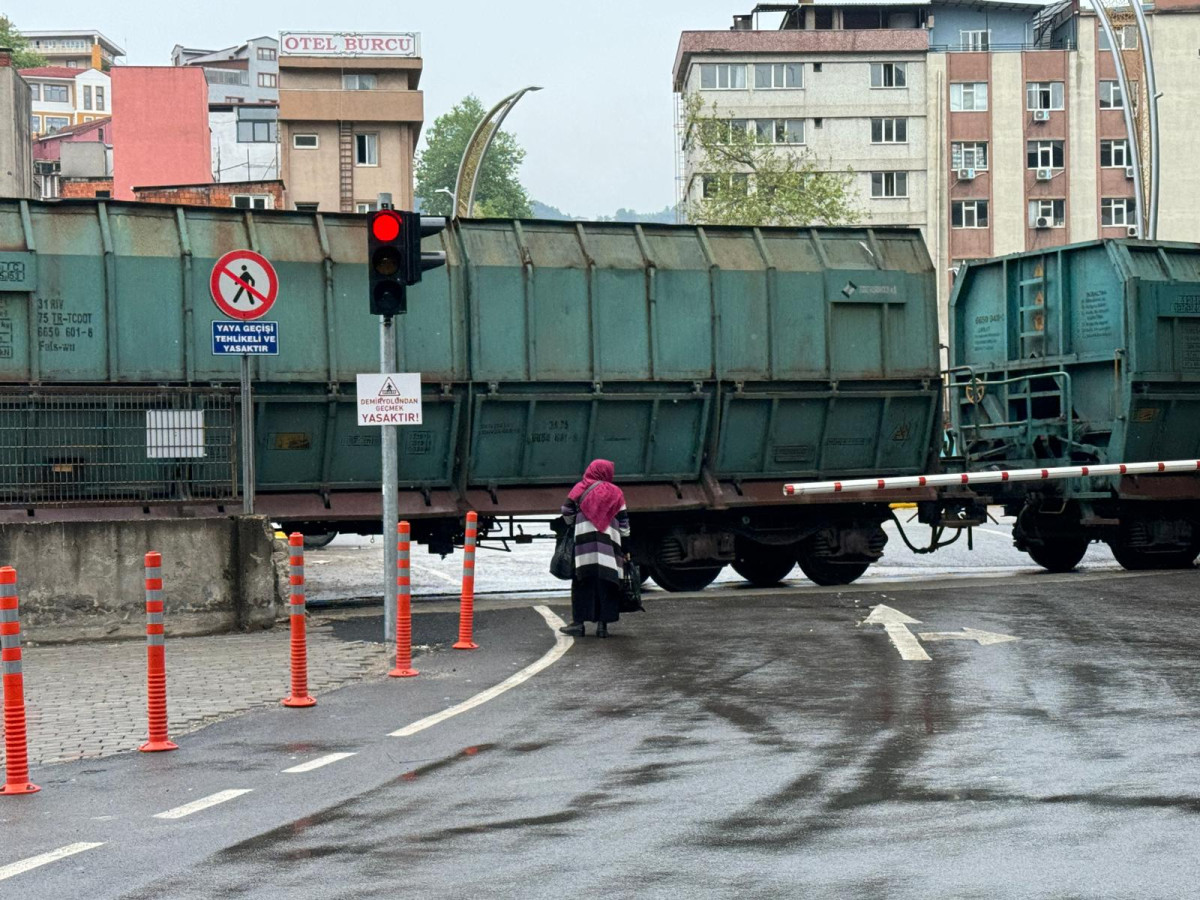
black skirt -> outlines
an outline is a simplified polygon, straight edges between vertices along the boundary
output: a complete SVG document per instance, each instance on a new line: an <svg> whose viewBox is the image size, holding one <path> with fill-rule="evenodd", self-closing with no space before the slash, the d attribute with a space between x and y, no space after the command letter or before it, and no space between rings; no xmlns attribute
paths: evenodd
<svg viewBox="0 0 1200 900"><path fill-rule="evenodd" d="M593 576L572 579L572 622L598 622L611 623L619 620L619 607L620 589L618 583Z"/></svg>

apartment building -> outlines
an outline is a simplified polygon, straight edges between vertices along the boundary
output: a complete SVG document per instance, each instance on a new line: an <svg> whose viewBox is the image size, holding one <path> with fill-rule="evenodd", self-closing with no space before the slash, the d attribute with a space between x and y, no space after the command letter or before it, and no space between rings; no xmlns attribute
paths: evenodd
<svg viewBox="0 0 1200 900"><path fill-rule="evenodd" d="M30 88L14 67L11 51L6 48L0 48L0 121L7 125L0 129L0 197L19 197L28 198L34 196L33 170L29 124L27 111L30 104ZM11 121L13 127L6 127Z"/></svg>
<svg viewBox="0 0 1200 900"><path fill-rule="evenodd" d="M55 66L20 69L21 76L29 85L31 94L30 127L35 136L54 134L63 129L111 115L113 99L110 74L99 69L87 68L83 69Z"/></svg>
<svg viewBox="0 0 1200 900"><path fill-rule="evenodd" d="M261 36L233 46L218 50L187 48L177 44L171 51L171 65L203 68L208 84L209 100L212 105L258 104L278 104L278 41L275 37Z"/></svg>
<svg viewBox="0 0 1200 900"><path fill-rule="evenodd" d="M423 121L423 94L417 89L422 69L419 34L360 34L284 32L280 38L279 133L282 155L282 178L287 187L290 208L327 211L364 212L374 208L378 192L390 192L397 207L411 208L413 197L413 155Z"/></svg>
<svg viewBox="0 0 1200 900"><path fill-rule="evenodd" d="M30 48L45 58L49 65L82 69L91 68L108 70L126 55L123 49L97 30L67 30L63 31L22 31L23 35L30 40Z"/></svg>
<svg viewBox="0 0 1200 900"><path fill-rule="evenodd" d="M675 61L675 90L682 95L698 90L706 106L715 101L720 115L739 121L762 116L803 120L800 145L828 170L854 169L864 224L920 226L936 264L943 273L943 321L953 272L962 261L1103 237L1127 236L1135 215L1130 153L1115 66L1093 13L1072 0L1047 5L1009 0L936 0L859 4L818 0L786 10L772 27L763 28L763 8L748 16L736 16L731 31L683 32ZM1200 46L1200 4L1195 0L1167 0L1148 11L1160 93L1162 201L1158 235L1164 239L1200 240L1191 209L1200 189L1200 175L1188 161L1188 119L1200 106L1200 87L1194 75L1196 46ZM681 198L695 198L705 186L695 157L682 150ZM1119 38L1126 53L1137 56L1136 29L1122 28Z"/></svg>

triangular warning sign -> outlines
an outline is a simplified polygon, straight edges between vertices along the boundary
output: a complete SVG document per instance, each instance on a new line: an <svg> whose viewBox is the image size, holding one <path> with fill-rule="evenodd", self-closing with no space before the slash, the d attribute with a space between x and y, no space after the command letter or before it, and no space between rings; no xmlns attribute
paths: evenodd
<svg viewBox="0 0 1200 900"><path fill-rule="evenodd" d="M377 396L382 397L399 397L400 393L393 381L389 376L383 384Z"/></svg>

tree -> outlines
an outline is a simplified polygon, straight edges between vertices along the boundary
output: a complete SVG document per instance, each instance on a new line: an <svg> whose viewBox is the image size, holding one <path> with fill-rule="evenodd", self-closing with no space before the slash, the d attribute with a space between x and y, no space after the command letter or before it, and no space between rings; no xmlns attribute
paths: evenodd
<svg viewBox="0 0 1200 900"><path fill-rule="evenodd" d="M850 169L840 172L822 171L811 155L790 149L787 120L776 120L772 127L784 133L760 135L757 128L747 128L747 120L719 114L715 103L707 111L697 95L689 96L685 112L686 145L693 151L694 169L703 175L701 198L686 202L688 221L703 224L803 226L816 223L831 225L847 224L861 218L853 183L854 172Z"/></svg>
<svg viewBox="0 0 1200 900"><path fill-rule="evenodd" d="M40 54L28 49L30 43L28 38L19 32L13 22L6 16L0 14L0 47L7 47L13 50L13 66L18 69L44 66L48 64L48 60Z"/></svg>
<svg viewBox="0 0 1200 900"><path fill-rule="evenodd" d="M475 95L469 95L447 112L437 118L428 133L426 149L419 155L415 169L416 184L415 193L420 200L422 211L429 215L453 215L451 196L438 189L454 189L459 165L471 135L487 113L481 102ZM473 214L485 217L529 218L531 214L530 200L518 178L517 171L526 154L511 134L502 130L493 139L477 181Z"/></svg>

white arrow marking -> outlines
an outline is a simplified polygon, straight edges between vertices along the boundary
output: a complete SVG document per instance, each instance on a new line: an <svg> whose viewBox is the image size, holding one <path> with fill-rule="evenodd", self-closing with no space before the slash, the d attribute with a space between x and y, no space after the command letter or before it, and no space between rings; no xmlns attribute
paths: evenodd
<svg viewBox="0 0 1200 900"><path fill-rule="evenodd" d="M941 632L919 633L919 639L927 641L960 640L967 640L976 641L980 646L1021 640L1019 638L1012 636L969 628L964 628L959 632Z"/></svg>
<svg viewBox="0 0 1200 900"><path fill-rule="evenodd" d="M871 613L861 624L882 624L889 638L903 659L909 661L927 661L931 659L918 640L908 629L908 624L919 624L920 620L915 619L893 608L881 604L873 607Z"/></svg>

